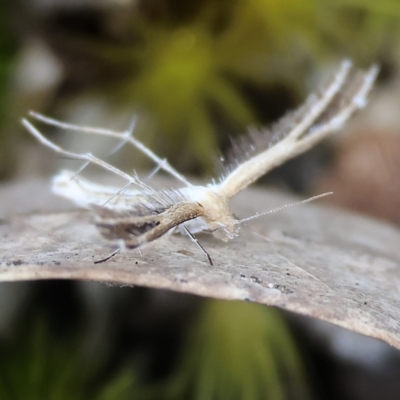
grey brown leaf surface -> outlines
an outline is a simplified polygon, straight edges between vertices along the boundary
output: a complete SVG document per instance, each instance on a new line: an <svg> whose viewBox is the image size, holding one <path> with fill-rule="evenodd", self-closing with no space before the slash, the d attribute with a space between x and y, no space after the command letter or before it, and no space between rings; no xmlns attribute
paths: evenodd
<svg viewBox="0 0 400 400"><path fill-rule="evenodd" d="M23 190L20 184L0 191L0 208L4 211L0 227L0 280L4 282L43 279L75 279L107 282L119 285L134 285L166 289L214 298L249 301L275 306L304 315L321 319L360 333L383 340L400 349L400 257L399 252L400 232L394 227L348 213L328 209L314 203L296 207L249 222L236 239L228 243L213 240L208 234L199 236L200 241L214 259L214 267L210 265L183 235L166 235L143 248L143 256L134 251L119 254L105 264L95 265L94 260L109 253L113 248L105 244L92 222L91 212L83 211L65 212L52 212L60 203L49 204L47 191L42 192L47 204L41 209L39 200L36 207L43 212L24 215L13 215L13 193ZM231 203L236 216L243 217L293 201L291 198L261 189L250 189L237 196Z"/></svg>

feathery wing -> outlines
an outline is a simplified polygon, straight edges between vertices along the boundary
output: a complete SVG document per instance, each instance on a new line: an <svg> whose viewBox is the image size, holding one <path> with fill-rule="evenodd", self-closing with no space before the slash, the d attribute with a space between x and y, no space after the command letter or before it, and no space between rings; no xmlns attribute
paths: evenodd
<svg viewBox="0 0 400 400"><path fill-rule="evenodd" d="M252 131L246 136L233 143L225 164L225 172L222 176L219 185L219 189L228 199L232 197L272 169L280 165L289 159L307 150L332 132L340 129L343 125L354 112L366 104L366 98L372 86L378 71L376 66L371 67L368 71L351 74L351 62L347 60L343 62L330 83L308 98L304 105L284 117L270 130Z"/></svg>

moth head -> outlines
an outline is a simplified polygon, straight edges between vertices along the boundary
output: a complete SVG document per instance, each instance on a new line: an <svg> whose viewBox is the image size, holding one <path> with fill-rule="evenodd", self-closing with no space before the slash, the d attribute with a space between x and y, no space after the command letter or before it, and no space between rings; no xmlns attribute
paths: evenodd
<svg viewBox="0 0 400 400"><path fill-rule="evenodd" d="M198 192L196 198L197 203L203 208L202 218L206 226L206 231L212 232L214 236L222 240L227 241L234 238L237 234L238 230L238 226L235 222L233 214L230 208L229 209L228 199L215 190L211 187L197 187Z"/></svg>
<svg viewBox="0 0 400 400"><path fill-rule="evenodd" d="M218 224L220 225L217 229L212 232L214 237L215 237L226 242L227 241L231 240L235 237L238 236L239 230L238 224L237 226L236 224L235 226L233 217L231 217L231 221L225 221L228 223L222 224Z"/></svg>

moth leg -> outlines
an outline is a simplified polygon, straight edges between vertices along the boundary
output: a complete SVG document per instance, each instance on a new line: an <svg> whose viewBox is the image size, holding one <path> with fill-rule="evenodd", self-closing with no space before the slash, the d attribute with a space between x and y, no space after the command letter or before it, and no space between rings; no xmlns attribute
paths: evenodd
<svg viewBox="0 0 400 400"><path fill-rule="evenodd" d="M118 247L116 250L107 256L101 259L94 261L94 264L99 264L105 262L109 260L121 251L121 247Z"/></svg>
<svg viewBox="0 0 400 400"><path fill-rule="evenodd" d="M116 138L117 139L122 140L122 145L129 143L148 157L158 165L162 169L178 180L189 186L193 186L188 180L171 166L166 159L162 159L147 147L135 138L132 134L136 123L135 118L132 122L129 128L123 132L118 132L106 129L83 126L67 123L51 118L45 116L30 110L29 115L37 120L49 125L57 127L66 130L78 131L87 134L92 134ZM119 150L121 143L119 143L113 151Z"/></svg>
<svg viewBox="0 0 400 400"><path fill-rule="evenodd" d="M118 247L116 250L107 256L99 260L97 260L93 263L96 264L102 263L107 261L116 255L116 254L125 252L127 249L126 245L124 240L121 239L117 241ZM140 250L139 250L141 257L142 255L142 254Z"/></svg>
<svg viewBox="0 0 400 400"><path fill-rule="evenodd" d="M196 237L188 230L188 229L183 223L182 226L184 230L189 237L196 245L206 256L210 265L213 266L213 262L211 257L209 254L200 243Z"/></svg>

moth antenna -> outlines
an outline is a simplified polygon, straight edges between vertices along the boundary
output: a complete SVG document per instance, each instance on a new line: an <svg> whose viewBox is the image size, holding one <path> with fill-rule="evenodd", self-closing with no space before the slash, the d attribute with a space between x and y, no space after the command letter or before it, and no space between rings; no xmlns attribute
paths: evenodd
<svg viewBox="0 0 400 400"><path fill-rule="evenodd" d="M211 257L207 251L205 249L200 243L198 240L189 230L184 224L181 224L181 225L186 233L189 237L196 245L206 256L210 265L213 266L213 262Z"/></svg>
<svg viewBox="0 0 400 400"><path fill-rule="evenodd" d="M148 157L165 171L188 186L193 186L188 180L171 166L168 161L159 157L152 151L132 135L132 122L129 129L121 133L111 130L101 128L97 128L67 123L56 119L47 117L39 113L33 111L29 111L29 115L37 120L49 125L57 127L66 130L82 132L86 134L91 134L115 138L129 143Z"/></svg>
<svg viewBox="0 0 400 400"><path fill-rule="evenodd" d="M289 208L299 205L311 202L318 199L328 196L333 194L333 192L328 192L314 196L311 197L307 199L291 203L286 204L272 209L264 212L254 214L253 216L248 217L244 219L234 221L235 225L238 225L243 223L260 217L265 215L270 214Z"/></svg>
<svg viewBox="0 0 400 400"><path fill-rule="evenodd" d="M125 179L129 182L138 186L148 191L154 191L151 187L147 185L137 178L137 176L132 176L116 168L102 160L94 156L90 153L84 153L82 154L69 151L63 149L42 135L27 119L23 118L21 121L24 127L41 143L52 150L57 153L68 157L74 159L85 161L99 166L104 169L109 171Z"/></svg>

